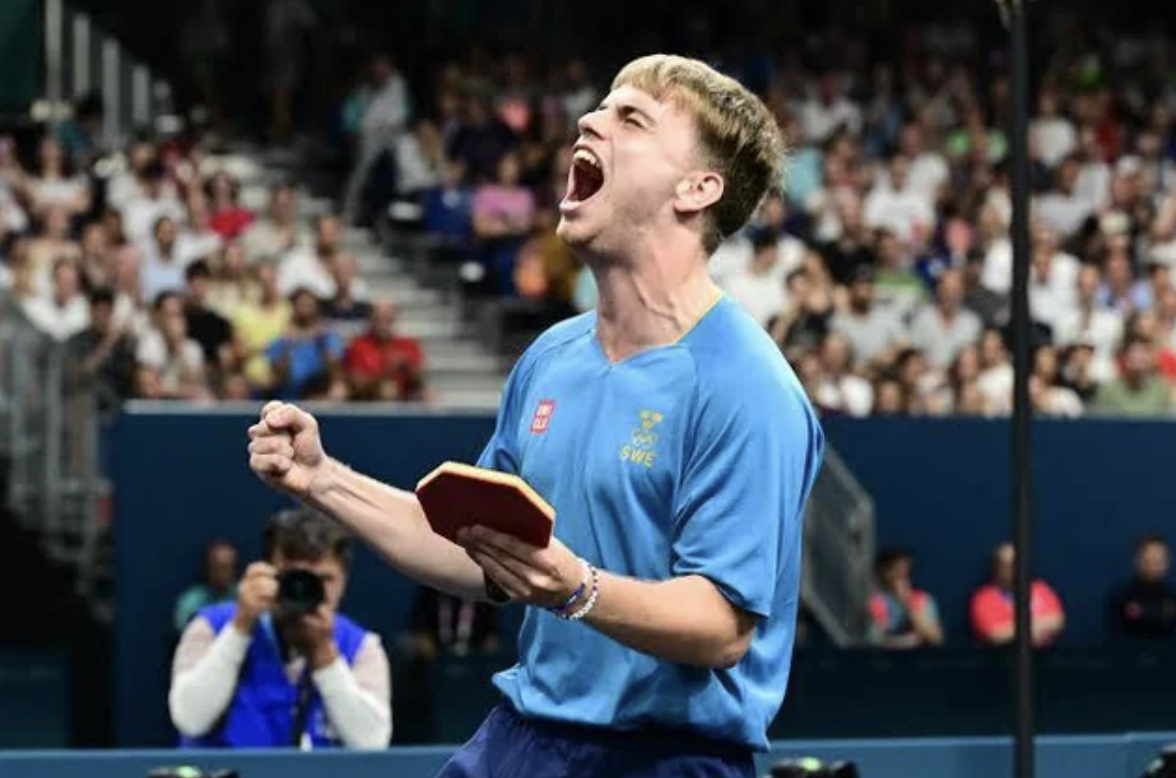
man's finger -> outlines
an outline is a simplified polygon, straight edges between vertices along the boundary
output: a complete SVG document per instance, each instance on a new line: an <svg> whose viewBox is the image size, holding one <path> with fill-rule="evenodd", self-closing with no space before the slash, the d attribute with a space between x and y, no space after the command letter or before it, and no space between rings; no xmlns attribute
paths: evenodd
<svg viewBox="0 0 1176 778"><path fill-rule="evenodd" d="M494 548L528 565L535 563L537 556L543 549L528 544L504 533L500 533L482 525L475 525L470 531L469 537L470 541Z"/></svg>
<svg viewBox="0 0 1176 778"><path fill-rule="evenodd" d="M265 416L264 422L272 429L283 430L292 434L296 434L302 431L315 428L316 422L312 416L293 405L283 404Z"/></svg>
<svg viewBox="0 0 1176 778"><path fill-rule="evenodd" d="M254 454L250 456L250 467L256 472L263 475L282 476L289 472L292 466L291 458L274 455L258 454Z"/></svg>
<svg viewBox="0 0 1176 778"><path fill-rule="evenodd" d="M283 456L292 458L294 454L293 447L287 435L258 438L251 441L248 447L248 453L262 455L269 454Z"/></svg>
<svg viewBox="0 0 1176 778"><path fill-rule="evenodd" d="M506 567L498 560L481 549L471 549L468 553L473 560L484 570L487 575L514 599L525 598L529 596L530 589L525 580Z"/></svg>
<svg viewBox="0 0 1176 778"><path fill-rule="evenodd" d="M273 400L266 403L262 410L260 415L263 421L265 420L268 415L286 404L281 401Z"/></svg>

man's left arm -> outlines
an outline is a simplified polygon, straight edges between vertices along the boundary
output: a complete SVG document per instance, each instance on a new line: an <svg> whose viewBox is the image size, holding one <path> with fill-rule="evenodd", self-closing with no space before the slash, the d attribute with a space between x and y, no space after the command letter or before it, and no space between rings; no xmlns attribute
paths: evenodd
<svg viewBox="0 0 1176 778"><path fill-rule="evenodd" d="M812 480L806 471L820 461L823 439L814 419L798 403L783 399L791 411L757 414L751 404L727 401L699 425L696 443L683 471L682 496L672 518L671 577L661 582L644 581L599 571L595 604L584 621L633 649L676 663L715 668L734 666L748 650L759 618L771 615L776 584L786 564L799 564L800 494ZM514 600L547 608L563 605L584 581L584 565L570 550L554 538L547 549L538 549L481 526L458 536L468 553ZM567 612L576 612L592 594L589 580L585 591Z"/></svg>

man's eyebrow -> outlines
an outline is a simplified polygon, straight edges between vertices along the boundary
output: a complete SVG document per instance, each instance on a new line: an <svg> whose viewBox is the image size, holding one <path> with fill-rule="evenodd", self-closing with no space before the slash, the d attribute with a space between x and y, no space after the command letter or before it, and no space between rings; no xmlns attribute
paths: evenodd
<svg viewBox="0 0 1176 778"><path fill-rule="evenodd" d="M634 115L638 115L648 123L652 124L656 122L650 113L634 105L626 103L617 105L617 112L624 118ZM596 108L597 111L606 110L610 109L610 103L603 101Z"/></svg>

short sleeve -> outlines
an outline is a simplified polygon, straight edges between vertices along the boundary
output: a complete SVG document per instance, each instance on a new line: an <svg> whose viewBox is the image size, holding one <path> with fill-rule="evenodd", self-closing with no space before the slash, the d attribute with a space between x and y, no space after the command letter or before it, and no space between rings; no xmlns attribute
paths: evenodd
<svg viewBox="0 0 1176 778"><path fill-rule="evenodd" d="M527 376L530 372L531 360L529 354L524 354L513 368L504 386L494 432L478 460L477 466L507 473L518 474L520 468L517 441L517 432L519 420L519 410L522 406Z"/></svg>
<svg viewBox="0 0 1176 778"><path fill-rule="evenodd" d="M708 400L702 399L694 440L687 453L672 530L672 571L675 576L700 575L712 581L733 605L765 618L772 614L774 594L785 564L799 564L801 509L821 452L822 440L814 419L799 400L790 396L764 403L780 390L761 390L754 381L735 390L730 384Z"/></svg>

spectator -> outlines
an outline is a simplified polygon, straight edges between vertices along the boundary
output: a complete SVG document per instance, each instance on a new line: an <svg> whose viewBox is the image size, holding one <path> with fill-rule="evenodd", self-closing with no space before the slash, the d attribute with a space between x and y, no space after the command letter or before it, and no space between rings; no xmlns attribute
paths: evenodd
<svg viewBox="0 0 1176 778"><path fill-rule="evenodd" d="M387 747L391 734L389 662L377 634L368 632L337 610L346 587L351 563L351 541L332 520L307 508L279 513L270 522L264 537L265 561L251 564L238 586L236 601L203 607L187 624L175 653L168 707L184 747L273 748L277 747L377 749ZM282 583L294 571L319 579L324 595L316 608L287 593Z"/></svg>
<svg viewBox="0 0 1176 778"><path fill-rule="evenodd" d="M207 223L210 229L226 241L236 240L255 220L255 215L239 204L239 184L225 171L218 171L208 182L208 197L211 204L211 213Z"/></svg>
<svg viewBox="0 0 1176 778"><path fill-rule="evenodd" d="M330 268L335 287L335 294L325 305L325 315L327 319L337 323L345 324L365 321L370 317L372 306L360 296L360 285L358 277L358 268L355 256L347 252L338 252L333 258Z"/></svg>
<svg viewBox="0 0 1176 778"><path fill-rule="evenodd" d="M188 267L186 273L187 286L185 304L186 323L189 336L200 345L206 365L214 366L217 372L227 369L232 360L232 350L233 332L230 323L221 315L209 307L209 299L212 286L212 272L207 262L199 259Z"/></svg>
<svg viewBox="0 0 1176 778"><path fill-rule="evenodd" d="M965 345L976 341L982 332L979 318L972 312L962 307L964 294L963 278L959 271L949 270L942 275L938 286L936 303L926 305L915 317L911 326L911 342L926 353L929 363L935 367L947 367Z"/></svg>
<svg viewBox="0 0 1176 778"><path fill-rule="evenodd" d="M876 247L879 268L874 279L875 298L878 304L888 309L895 315L905 320L914 315L926 298L926 291L923 282L912 269L910 257L902 242L892 233L886 230L879 230L877 234Z"/></svg>
<svg viewBox="0 0 1176 778"><path fill-rule="evenodd" d="M725 283L725 291L742 306L762 327L787 304L780 276L774 271L779 262L778 238L766 230L759 230L752 235L753 258L747 267L734 273Z"/></svg>
<svg viewBox="0 0 1176 778"><path fill-rule="evenodd" d="M512 272L522 240L533 230L535 218L535 206L533 194L519 183L520 170L518 156L509 152L503 156L499 164L496 183L479 186L475 194L472 213L474 234L482 244L484 265L502 293L509 294L513 292Z"/></svg>
<svg viewBox="0 0 1176 778"><path fill-rule="evenodd" d="M984 254L977 250L972 250L968 255L964 268L964 279L965 287L964 306L978 316L985 328L1000 327L1007 323L1009 315L1006 297L985 287L982 282L984 263Z"/></svg>
<svg viewBox="0 0 1176 778"><path fill-rule="evenodd" d="M1056 348L1047 345L1038 348L1034 356L1034 371L1030 379L1030 397L1034 412L1048 416L1075 418L1083 415L1084 409L1082 399L1071 389L1059 384L1059 358Z"/></svg>
<svg viewBox="0 0 1176 778"><path fill-rule="evenodd" d="M1063 365L1059 384L1071 390L1087 405L1095 398L1101 382L1095 377L1095 353L1093 345L1088 342L1079 342L1066 349L1063 353Z"/></svg>
<svg viewBox="0 0 1176 778"><path fill-rule="evenodd" d="M329 300L336 295L336 284L331 268L335 255L340 249L343 226L338 216L327 214L318 217L315 221L315 245L311 248L299 247L287 254L278 267L278 285L283 295L290 295L297 289L307 289L321 300ZM365 293L362 282L356 282L360 287L354 291L361 295Z"/></svg>
<svg viewBox="0 0 1176 778"><path fill-rule="evenodd" d="M209 606L237 600L238 552L234 544L227 539L219 538L209 542L205 549L200 581L187 589L178 597L175 607L173 622L177 634L184 633L192 619L202 610Z"/></svg>
<svg viewBox="0 0 1176 778"><path fill-rule="evenodd" d="M374 57L370 65L371 90L367 99L359 129L359 140L355 164L347 182L344 195L343 218L349 224L355 224L361 215L363 188L370 183L370 179L377 162L384 154L394 154L399 138L404 132L410 118L409 92L405 81L388 56L382 54ZM388 161L394 166L394 157Z"/></svg>
<svg viewBox="0 0 1176 778"><path fill-rule="evenodd" d="M516 142L510 130L494 116L488 95L476 89L467 99L465 121L450 138L446 156L461 163L469 178L470 182L476 186L493 181L499 170L500 161L507 152L514 148Z"/></svg>
<svg viewBox="0 0 1176 778"><path fill-rule="evenodd" d="M1133 579L1113 596L1112 606L1116 632L1122 636L1137 640L1172 640L1176 635L1176 589L1169 580L1170 566L1170 550L1166 541L1158 536L1149 536L1140 541L1135 550L1135 574Z"/></svg>
<svg viewBox="0 0 1176 778"><path fill-rule="evenodd" d="M176 399L203 400L211 398L202 350L199 344L188 337L187 326L182 297L177 292L163 292L155 301L154 327L146 332L139 341L136 356L139 367L137 389L139 396L149 399Z"/></svg>
<svg viewBox="0 0 1176 778"><path fill-rule="evenodd" d="M126 154L126 168L118 171L111 177L107 185L106 202L112 212L121 213L129 203L146 195L149 187L147 181L152 162L156 159L155 147L148 141L143 139L136 139L130 144Z"/></svg>
<svg viewBox="0 0 1176 778"><path fill-rule="evenodd" d="M1090 201L1078 190L1078 183L1082 165L1077 158L1071 157L1064 160L1056 171L1054 189L1035 199L1036 216L1044 227L1056 233L1062 240L1066 240L1076 233L1086 220L1095 212L1097 204Z"/></svg>
<svg viewBox="0 0 1176 778"><path fill-rule="evenodd" d="M1100 380L1108 380L1113 377L1115 355L1122 341L1124 326L1123 318L1117 311L1100 306L1097 299L1101 283L1101 274L1096 265L1084 265L1079 271L1076 282L1077 296L1074 307L1059 312L1053 338L1059 345L1070 346L1082 343L1090 344L1094 350L1094 375Z"/></svg>
<svg viewBox="0 0 1176 778"><path fill-rule="evenodd" d="M1077 134L1073 124L1061 111L1058 95L1052 90L1046 89L1039 94L1037 103L1038 111L1030 126L1031 147L1037 158L1048 167L1052 168L1077 149Z"/></svg>
<svg viewBox="0 0 1176 778"><path fill-rule="evenodd" d="M788 301L784 308L768 322L767 326L770 334L785 352L817 349L829 331L829 323L833 312L832 297L828 289L813 277L813 273L808 268L801 268L789 274L786 283Z"/></svg>
<svg viewBox="0 0 1176 778"><path fill-rule="evenodd" d="M1015 549L1009 542L996 547L992 557L992 581L978 589L972 598L970 609L972 627L978 640L987 646L1002 646L1011 644L1015 637L1014 589ZM1064 629L1065 619L1062 602L1048 584L1041 580L1034 580L1031 585L1030 602L1032 644L1037 648L1053 644Z"/></svg>
<svg viewBox="0 0 1176 778"><path fill-rule="evenodd" d="M1167 416L1172 414L1174 409L1172 390L1156 370L1154 345L1148 340L1137 336L1128 336L1120 352L1121 372L1120 377L1100 386L1091 408L1092 413L1103 414L1141 416Z"/></svg>
<svg viewBox="0 0 1176 778"><path fill-rule="evenodd" d="M344 359L344 366L355 400L409 401L422 399L425 391L423 378L424 354L419 342L412 338L399 336L395 333L396 309L390 302L378 302L372 308L370 329L351 343Z"/></svg>
<svg viewBox="0 0 1176 778"><path fill-rule="evenodd" d="M91 195L88 181L83 177L75 176L60 144L53 137L46 137L41 140L39 148L39 169L37 174L25 180L25 194L34 215L43 216L48 208L55 207L63 209L70 220L89 212L91 205Z"/></svg>
<svg viewBox="0 0 1176 778"><path fill-rule="evenodd" d="M912 120L906 122L901 128L899 135L899 153L910 161L907 189L922 195L932 206L939 201L942 188L948 183L950 171L946 161L941 153L928 148L924 129L918 121Z"/></svg>
<svg viewBox="0 0 1176 778"><path fill-rule="evenodd" d="M1030 286L1030 310L1034 321L1046 325L1052 332L1066 312L1073 310L1079 265L1078 260L1070 255L1059 251L1057 236L1051 229L1038 225L1034 230L1031 263Z"/></svg>
<svg viewBox="0 0 1176 778"><path fill-rule="evenodd" d="M857 366L861 368L876 361L883 360L906 342L907 334L902 322L893 312L874 305L874 273L869 267L863 266L856 271L849 287L848 304L846 309L833 315L830 325L832 331L843 335L848 339L854 353Z"/></svg>
<svg viewBox="0 0 1176 778"><path fill-rule="evenodd" d="M235 354L237 363L241 365L243 374L254 393L265 393L274 383L271 366L266 351L270 344L278 340L289 326L291 315L291 304L278 292L276 271L272 263L261 263L254 268L258 278L258 296L256 300L245 298L235 309L231 319L235 338Z"/></svg>
<svg viewBox="0 0 1176 778"><path fill-rule="evenodd" d="M1113 310L1126 317L1143 307L1146 301L1147 287L1145 283L1136 281L1135 272L1128 248L1124 246L1110 247L1104 262L1105 272L1103 284L1098 293L1097 298L1100 305Z"/></svg>
<svg viewBox="0 0 1176 778"><path fill-rule="evenodd" d="M873 410L874 414L880 416L898 416L907 414L908 403L904 386L900 381L891 378L880 378L875 382L874 389L875 404Z"/></svg>
<svg viewBox="0 0 1176 778"><path fill-rule="evenodd" d="M134 396L135 367L135 350L132 338L118 326L114 317L114 295L109 289L99 288L89 294L89 326L71 338L68 343L71 380L78 386L89 388L94 392L100 412L106 414L116 411L124 400Z"/></svg>
<svg viewBox="0 0 1176 778"><path fill-rule="evenodd" d="M105 226L99 221L90 221L83 227L80 249L79 267L83 287L88 291L111 287L114 283L115 267L114 256L110 246Z"/></svg>
<svg viewBox="0 0 1176 778"><path fill-rule="evenodd" d="M273 395L279 399L299 399L326 389L337 398L346 394L338 379L338 364L343 352L343 344L339 336L326 327L321 319L319 299L308 289L298 289L290 296L291 316L286 332L267 347L266 354L273 372Z"/></svg>
<svg viewBox="0 0 1176 778"><path fill-rule="evenodd" d="M423 204L423 226L431 234L451 243L463 244L471 237L474 195L472 189L465 183L465 170L460 162L449 160L444 165L442 183L425 193Z"/></svg>
<svg viewBox="0 0 1176 778"><path fill-rule="evenodd" d="M877 588L870 598L871 627L870 638L872 644L889 649L912 649L921 647L943 645L944 639L935 599L925 591L914 588L911 578L913 567L913 558L910 552L902 549L890 549L879 554L876 565Z"/></svg>
<svg viewBox="0 0 1176 778"><path fill-rule="evenodd" d="M185 283L186 262L184 257L180 256L177 246L178 234L176 223L170 216L161 216L156 223L154 229L154 241L144 249L141 264L141 292L145 300L153 300L161 293L182 291Z"/></svg>
<svg viewBox="0 0 1176 778"><path fill-rule="evenodd" d="M867 380L851 372L852 348L847 337L832 331L826 337L821 349L821 356L823 371L822 378L817 388L817 397L821 405L828 410L857 417L866 416L871 412L874 400L872 387Z"/></svg>
<svg viewBox="0 0 1176 778"><path fill-rule="evenodd" d="M999 331L990 329L985 331L980 340L980 360L981 372L977 379L977 387L984 396L990 412L997 415L1006 415L1012 412L1012 396L1014 385L1014 371L1011 359L1003 337Z"/></svg>
<svg viewBox="0 0 1176 778"><path fill-rule="evenodd" d="M275 184L271 189L267 216L255 221L246 228L240 237L247 261L252 264L265 260L274 260L310 242L311 237L303 225L297 221L297 197L293 187L285 183Z"/></svg>
<svg viewBox="0 0 1176 778"><path fill-rule="evenodd" d="M935 226L935 216L931 201L925 191L921 191L910 184L910 159L899 153L891 159L887 178L878 182L866 198L864 205L864 218L867 225L875 229L885 229L891 232L901 241L909 246L922 245L930 236Z"/></svg>
<svg viewBox="0 0 1176 778"><path fill-rule="evenodd" d="M129 241L142 245L149 244L151 236L155 234L161 219L167 217L173 221L173 225L183 220L184 210L174 194L174 188L167 179L167 174L162 161L155 159L146 164L142 172L140 182L142 192L128 200L121 210L125 234Z"/></svg>
<svg viewBox="0 0 1176 778"><path fill-rule="evenodd" d="M803 104L800 111L800 119L806 139L811 143L821 144L836 132L843 130L855 136L861 130L862 118L860 108L843 95L841 74L830 71L820 75L817 87Z"/></svg>
<svg viewBox="0 0 1176 778"><path fill-rule="evenodd" d="M64 342L86 329L90 323L89 304L81 290L79 271L71 259L61 259L54 264L52 275L53 279L52 290L49 295L35 295L22 301L23 312L30 322L41 332L57 342Z"/></svg>
<svg viewBox="0 0 1176 778"><path fill-rule="evenodd" d="M28 270L35 291L39 293L48 293L52 285L52 271L58 261L64 259L74 262L81 261L81 248L71 237L69 214L64 207L57 205L49 205L42 211L43 217L41 234L30 242L27 247Z"/></svg>
<svg viewBox="0 0 1176 778"><path fill-rule="evenodd" d="M211 225L209 207L209 203L203 192L197 189L190 193L187 200L187 218L177 237L176 244L176 254L185 265L198 259L210 260L221 249L225 241Z"/></svg>
<svg viewBox="0 0 1176 778"><path fill-rule="evenodd" d="M209 307L231 321L240 306L257 300L260 290L254 269L247 266L243 247L238 241L225 245L219 252L218 260L212 265L215 269L212 286L208 300Z"/></svg>

